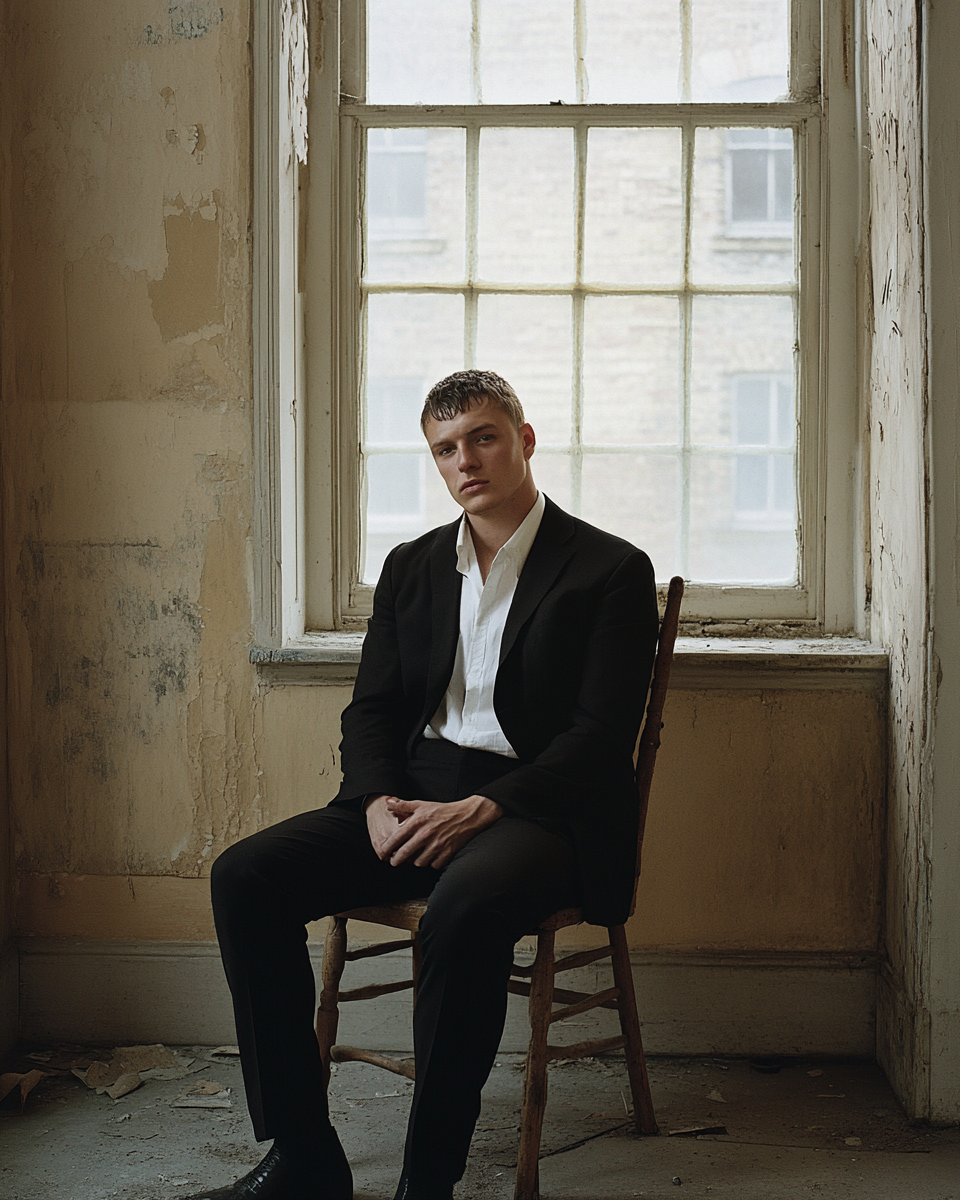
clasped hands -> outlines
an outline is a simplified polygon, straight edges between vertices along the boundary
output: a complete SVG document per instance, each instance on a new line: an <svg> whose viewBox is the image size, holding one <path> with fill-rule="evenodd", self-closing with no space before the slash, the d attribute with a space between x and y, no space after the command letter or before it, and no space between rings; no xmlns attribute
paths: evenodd
<svg viewBox="0 0 960 1200"><path fill-rule="evenodd" d="M372 846L380 859L395 866L408 861L419 867L444 868L458 851L477 834L501 818L504 812L499 804L485 797L474 795L458 801L443 803L418 800L405 800L389 795L381 794L368 798L365 807L368 830Z"/></svg>

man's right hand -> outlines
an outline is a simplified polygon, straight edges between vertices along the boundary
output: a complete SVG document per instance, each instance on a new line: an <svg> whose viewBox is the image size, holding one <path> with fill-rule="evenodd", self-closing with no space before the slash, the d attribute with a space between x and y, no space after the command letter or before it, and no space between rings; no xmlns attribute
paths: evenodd
<svg viewBox="0 0 960 1200"><path fill-rule="evenodd" d="M383 853L383 848L388 839L396 832L400 824L398 818L391 813L387 805L387 799L394 800L399 798L383 794L376 794L367 797L364 807L368 832L373 849L381 860L388 856Z"/></svg>

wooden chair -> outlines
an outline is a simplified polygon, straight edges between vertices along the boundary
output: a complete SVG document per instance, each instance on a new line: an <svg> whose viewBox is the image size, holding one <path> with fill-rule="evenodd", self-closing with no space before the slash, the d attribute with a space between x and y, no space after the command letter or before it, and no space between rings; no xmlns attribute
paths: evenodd
<svg viewBox="0 0 960 1200"><path fill-rule="evenodd" d="M584 921L580 908L559 911L538 927L536 957L531 967L513 964L508 991L529 997L530 1040L526 1060L515 1200L539 1200L539 1148L547 1091L547 1066L551 1060L580 1058L623 1047L633 1101L633 1123L640 1134L655 1135L659 1132L650 1093L624 924L608 928L608 944L555 959L556 931ZM364 1000L407 989L415 990L419 967L418 926L427 906L426 898L397 904L360 908L331 917L324 950L317 1027L326 1083L328 1087L331 1062L363 1061L414 1080L415 1059L396 1060L369 1050L336 1044L340 1002ZM637 869L638 876L649 795L662 724L662 712L668 685L684 587L682 578L674 577L670 583L665 613L661 624L650 695L638 745L637 778L640 806ZM412 947L412 979L340 991L340 981L346 962L380 955ZM617 1010L622 1034L560 1047L547 1044L550 1024L599 1007ZM593 995L555 987L556 974L611 958L614 986ZM347 923L351 918L408 931L412 936L347 951ZM637 902L635 881L631 914Z"/></svg>

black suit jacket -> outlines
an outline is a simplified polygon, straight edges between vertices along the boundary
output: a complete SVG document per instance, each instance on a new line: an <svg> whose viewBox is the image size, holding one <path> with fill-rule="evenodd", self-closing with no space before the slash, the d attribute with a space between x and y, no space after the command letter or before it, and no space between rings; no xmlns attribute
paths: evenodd
<svg viewBox="0 0 960 1200"><path fill-rule="evenodd" d="M600 925L621 924L628 915L634 879L638 814L633 758L659 631L654 571L647 555L630 544L566 514L548 499L538 532L520 576L503 635L493 701L500 726L518 756L517 767L484 788L484 794L517 817L560 819L573 831L583 883L585 919ZM412 748L435 713L451 677L458 639L461 575L456 571L458 521L395 548L386 560L377 588L352 702L343 713L341 747L343 783L334 804L349 804L368 793L379 792L414 798L405 767Z"/></svg>

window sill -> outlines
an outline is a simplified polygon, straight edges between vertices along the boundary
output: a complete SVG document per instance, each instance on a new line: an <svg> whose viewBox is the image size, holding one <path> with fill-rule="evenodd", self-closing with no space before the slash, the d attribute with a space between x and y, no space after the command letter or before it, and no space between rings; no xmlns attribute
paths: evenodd
<svg viewBox="0 0 960 1200"><path fill-rule="evenodd" d="M863 690L883 688L888 668L888 654L880 647L858 638L840 637L785 639L692 638L683 636L677 640L671 683L675 687L689 689L744 689L785 688L793 690L852 688ZM284 648L250 647L250 662L256 666L261 680L268 685L351 686L356 676L364 635L358 632L325 632L308 635Z"/></svg>

